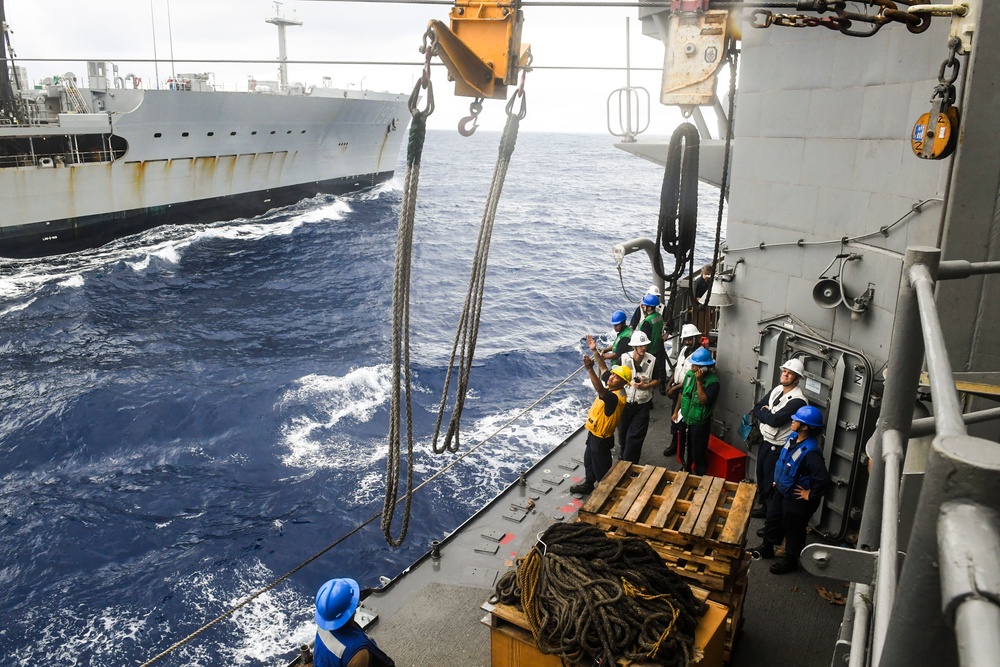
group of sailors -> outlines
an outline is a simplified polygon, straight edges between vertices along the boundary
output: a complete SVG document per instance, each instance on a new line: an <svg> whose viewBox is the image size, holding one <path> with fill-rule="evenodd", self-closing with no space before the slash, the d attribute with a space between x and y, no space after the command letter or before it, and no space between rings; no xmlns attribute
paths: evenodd
<svg viewBox="0 0 1000 667"><path fill-rule="evenodd" d="M666 373L665 332L658 287L650 287L628 325L624 311L615 311L609 320L617 336L609 346L600 350L593 336L586 336L591 354L582 358L597 396L586 415L587 438L584 455L585 479L569 488L572 493L588 495L612 467L616 440L620 459L638 464L648 428L655 388L672 401L671 441L662 453L668 458L678 453L684 470L697 475L707 474L712 417L721 388L707 340L693 323L683 324L680 333L680 348L671 373ZM808 521L820 504L830 481L818 437L823 431L823 412L809 404L799 385L805 374L802 360L793 357L782 366L779 384L767 393L752 409L756 439L761 442L757 458L758 505L751 514L755 518L765 518L765 526L757 532L763 542L753 550L761 558L775 559L775 546L785 542L785 556L770 566L771 573L782 574L798 569L798 557L805 545Z"/></svg>

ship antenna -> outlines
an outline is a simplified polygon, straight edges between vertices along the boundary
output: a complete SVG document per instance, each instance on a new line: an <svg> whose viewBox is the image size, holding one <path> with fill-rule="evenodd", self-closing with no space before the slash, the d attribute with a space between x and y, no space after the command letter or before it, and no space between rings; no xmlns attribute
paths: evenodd
<svg viewBox="0 0 1000 667"><path fill-rule="evenodd" d="M157 90L160 88L160 83L158 69L158 59L156 41L155 14L154 9L153 0L150 0L150 10L152 33L152 42L154 59L154 70Z"/></svg>
<svg viewBox="0 0 1000 667"><path fill-rule="evenodd" d="M15 94L11 79L11 71L13 71L13 82L19 91L22 85L18 78L17 69L14 65L15 54L10 41L10 32L6 19L4 1L0 0L0 27L4 56L0 61L0 112L5 120L15 123L20 123L24 121L25 117L20 99Z"/></svg>
<svg viewBox="0 0 1000 667"><path fill-rule="evenodd" d="M267 19L265 21L274 25L278 28L279 64L279 74L280 90L283 92L287 91L288 82L287 71L287 60L285 30L286 26L300 26L303 24L300 20L286 18L281 15L280 8L283 3L275 0L275 16Z"/></svg>

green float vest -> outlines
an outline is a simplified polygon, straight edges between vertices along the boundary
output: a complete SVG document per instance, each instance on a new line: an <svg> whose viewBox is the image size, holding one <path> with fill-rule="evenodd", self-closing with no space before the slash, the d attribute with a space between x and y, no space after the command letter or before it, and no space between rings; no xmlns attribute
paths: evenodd
<svg viewBox="0 0 1000 667"><path fill-rule="evenodd" d="M659 312L654 311L644 318L643 323L649 322L651 326L651 341L648 352L656 357L660 354L662 347L662 341L663 319Z"/></svg>
<svg viewBox="0 0 1000 667"><path fill-rule="evenodd" d="M612 347L612 351L616 353L618 352L620 342L624 337L625 341L623 353L630 351L628 341L633 333L631 328L626 326L617 336ZM612 365L620 365L620 356L614 359Z"/></svg>
<svg viewBox="0 0 1000 667"><path fill-rule="evenodd" d="M685 423L689 425L702 424L708 421L714 409L714 404L710 406L705 406L701 404L697 394L697 382L693 371L687 371L681 393L681 412ZM704 378L703 383L706 388L710 385L718 383L718 378L714 372Z"/></svg>

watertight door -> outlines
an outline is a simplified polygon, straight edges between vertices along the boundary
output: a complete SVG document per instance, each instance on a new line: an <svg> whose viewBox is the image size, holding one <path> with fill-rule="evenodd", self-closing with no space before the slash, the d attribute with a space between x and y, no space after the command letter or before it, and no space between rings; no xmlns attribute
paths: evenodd
<svg viewBox="0 0 1000 667"><path fill-rule="evenodd" d="M873 374L871 364L862 353L819 337L789 316L762 321L755 386L756 401L778 384L781 365L790 358L800 358L804 364L805 376L800 384L810 404L823 410L826 425L822 446L832 483L823 503L810 521L813 528L829 539L854 541L860 509L867 480L867 469L863 464L864 444L874 429L877 412L869 400ZM755 459L758 453L755 449L749 455Z"/></svg>

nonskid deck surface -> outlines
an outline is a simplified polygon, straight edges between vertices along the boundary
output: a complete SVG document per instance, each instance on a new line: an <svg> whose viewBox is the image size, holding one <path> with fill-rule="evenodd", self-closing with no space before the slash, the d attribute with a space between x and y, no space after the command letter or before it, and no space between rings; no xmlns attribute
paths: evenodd
<svg viewBox="0 0 1000 667"><path fill-rule="evenodd" d="M574 521L582 500L569 493L569 486L583 477L584 431L575 434L526 475L527 486L515 485L443 544L440 559L425 558L384 593L372 595L362 606L380 616L370 632L400 667L440 664L489 667L489 628L481 622L486 613L482 608L499 577L534 545L539 534L555 521ZM744 630L734 649L732 664L737 667L781 664L798 667L827 667L831 662L843 608L822 598L816 586L846 596L845 583L817 578L801 570L784 576L771 575L768 560L751 563L748 592L744 605ZM667 399L656 395L649 432L640 463L678 469L677 461L661 454L669 438ZM753 533L763 525L761 519L751 522L748 546L760 541ZM529 500L534 500L534 507L525 512Z"/></svg>

